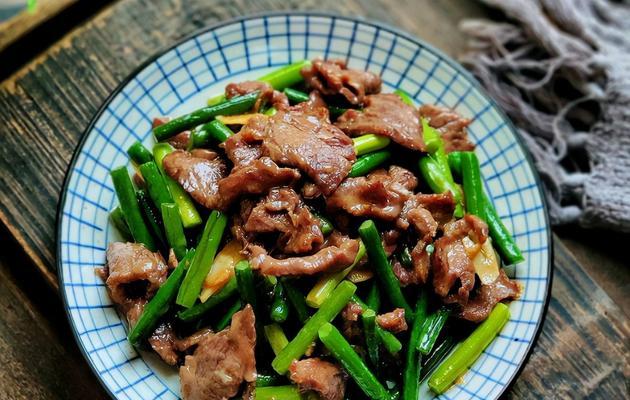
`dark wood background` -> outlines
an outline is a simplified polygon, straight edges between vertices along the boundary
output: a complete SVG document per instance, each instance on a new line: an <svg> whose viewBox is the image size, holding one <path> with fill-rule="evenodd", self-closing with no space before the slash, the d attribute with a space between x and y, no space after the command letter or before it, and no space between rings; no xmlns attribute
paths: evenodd
<svg viewBox="0 0 630 400"><path fill-rule="evenodd" d="M89 121L108 94L137 66L160 49L195 30L228 18L270 10L307 9L328 11L378 20L409 31L453 56L464 51L465 39L456 27L462 18L501 17L471 1L463 0L434 1L340 0L191 1L159 0L81 1L47 0L43 8L46 18L22 16L22 24L0 24L0 56L0 236L3 246L0 252L0 399L56 399L75 398L98 399L107 397L77 350L58 296L55 266L55 213L64 174L78 140ZM506 398L628 398L630 387L629 301L630 273L625 249L630 241L630 236L608 232L583 231L573 226L554 230L555 268L551 302L541 336L527 365Z"/></svg>

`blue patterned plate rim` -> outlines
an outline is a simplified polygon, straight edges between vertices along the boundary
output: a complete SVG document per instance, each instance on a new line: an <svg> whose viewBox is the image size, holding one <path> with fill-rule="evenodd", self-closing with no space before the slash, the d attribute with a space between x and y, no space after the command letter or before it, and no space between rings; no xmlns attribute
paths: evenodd
<svg viewBox="0 0 630 400"><path fill-rule="evenodd" d="M524 368L542 331L542 324L547 314L550 300L554 266L553 264L554 250L548 212L548 207L540 176L536 169L531 155L518 131L502 109L498 105L487 93L475 77L460 64L442 51L409 33L387 23L361 17L352 17L336 15L330 12L318 11L292 11L291 10L255 13L218 22L199 29L181 38L169 46L163 47L130 72L107 97L92 118L81 136L66 170L56 214L56 263L59 282L59 289L68 321L71 327L72 333L81 353L101 385L113 400L117 398L108 386L90 358L78 335L76 328L72 322L68 300L64 288L64 280L61 253L61 228L63 216L63 208L65 204L71 175L81 151L90 133L99 119L115 97L144 69L153 63L164 54L176 48L189 40L206 33L229 25L259 18L285 16L324 17L352 22L359 22L404 38L417 45L426 48L439 57L442 61L462 75L496 111L508 128L512 132L530 167L541 199L548 249L548 275L546 281L547 289L543 303L542 311L536 323L535 332L520 365L512 375L497 396L499 398L510 389Z"/></svg>

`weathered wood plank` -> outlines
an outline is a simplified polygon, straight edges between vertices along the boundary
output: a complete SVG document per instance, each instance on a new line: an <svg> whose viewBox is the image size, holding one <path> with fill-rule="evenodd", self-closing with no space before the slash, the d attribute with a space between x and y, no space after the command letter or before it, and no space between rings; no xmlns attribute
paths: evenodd
<svg viewBox="0 0 630 400"><path fill-rule="evenodd" d="M457 21L465 16L475 15L480 12L476 5L462 0L450 0L435 4L429 0L407 2L395 7L385 0L339 2L334 0L312 1L285 0L281 1L180 1L125 0L107 8L91 22L73 32L56 46L3 84L0 90L0 168L3 172L0 182L0 218L51 283L55 284L54 275L47 271L54 270L54 232L55 210L64 174L79 137L104 99L130 71L160 48L197 29L212 23L248 13L285 9L315 9L376 19L410 31L452 54L460 52L463 41L456 27Z"/></svg>
<svg viewBox="0 0 630 400"><path fill-rule="evenodd" d="M628 319L623 310L611 300L604 290L593 281L583 267L579 265L559 239L554 239L555 249L555 267L551 301L542 332L534 351L521 375L510 393L509 398L608 399L617 399L626 398L629 392L630 372L630 327Z"/></svg>
<svg viewBox="0 0 630 400"><path fill-rule="evenodd" d="M75 3L78 0L38 0L36 8L33 12L26 10L22 11L8 20L0 23L0 52L39 25L50 19L69 6Z"/></svg>
<svg viewBox="0 0 630 400"><path fill-rule="evenodd" d="M34 265L23 259L18 244L8 238L8 233L2 229L0 235L3 245L0 255L0 366L0 398L18 400L50 400L78 398L99 400L109 398L88 368L75 343L59 297L37 272Z"/></svg>

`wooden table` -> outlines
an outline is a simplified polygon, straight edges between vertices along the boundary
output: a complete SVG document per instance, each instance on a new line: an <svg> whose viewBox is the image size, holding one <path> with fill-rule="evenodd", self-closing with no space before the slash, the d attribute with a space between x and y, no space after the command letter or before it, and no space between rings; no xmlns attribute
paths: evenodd
<svg viewBox="0 0 630 400"><path fill-rule="evenodd" d="M243 14L284 9L316 9L366 17L406 29L454 56L463 50L464 39L456 28L461 18L486 16L489 11L467 0L432 1L408 0L394 3L386 0L318 0L214 1L122 0L109 4L101 0L98 7L76 8L74 1L61 1L46 18L26 19L32 26L18 28L23 32L31 32L25 37L19 32L5 33L11 39L4 50L19 47L21 39L44 44L61 37L40 54L30 54L31 48L22 47L31 61L13 71L11 61L0 73L9 74L0 87L0 232L3 248L0 256L0 398L19 399L106 398L106 394L90 371L73 340L57 291L54 237L56 207L64 174L79 137L106 96L140 63L155 52L194 30L215 22ZM585 232L575 228L564 228L554 232L555 264L552 297L542 333L526 366L507 396L517 398L622 398L628 396L630 383L630 354L628 321L630 276L625 250L630 242L630 236L604 232ZM37 37L39 20L47 21L44 33L53 30L55 34Z"/></svg>

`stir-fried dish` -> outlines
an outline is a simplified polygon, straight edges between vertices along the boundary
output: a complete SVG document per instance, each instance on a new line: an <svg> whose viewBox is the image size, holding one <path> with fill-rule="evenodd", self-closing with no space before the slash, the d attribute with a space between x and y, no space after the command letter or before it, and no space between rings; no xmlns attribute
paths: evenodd
<svg viewBox="0 0 630 400"><path fill-rule="evenodd" d="M128 151L136 172L131 178L125 165L111 172L119 204L110 215L124 241L109 244L106 265L99 271L118 310L127 318L130 343L141 349L152 349L164 362L179 369L183 399L229 399L417 399L419 384L427 378L430 389L440 395L462 376L510 318L505 302L517 298L521 289L501 268L524 260L485 192L478 161L466 130L471 121L446 108L426 103L418 107L405 92L381 93L381 78L372 72L349 69L343 61L321 59L291 64L257 80L230 84L205 107L177 118L157 117L152 124L156 143L151 151L137 142Z"/></svg>

